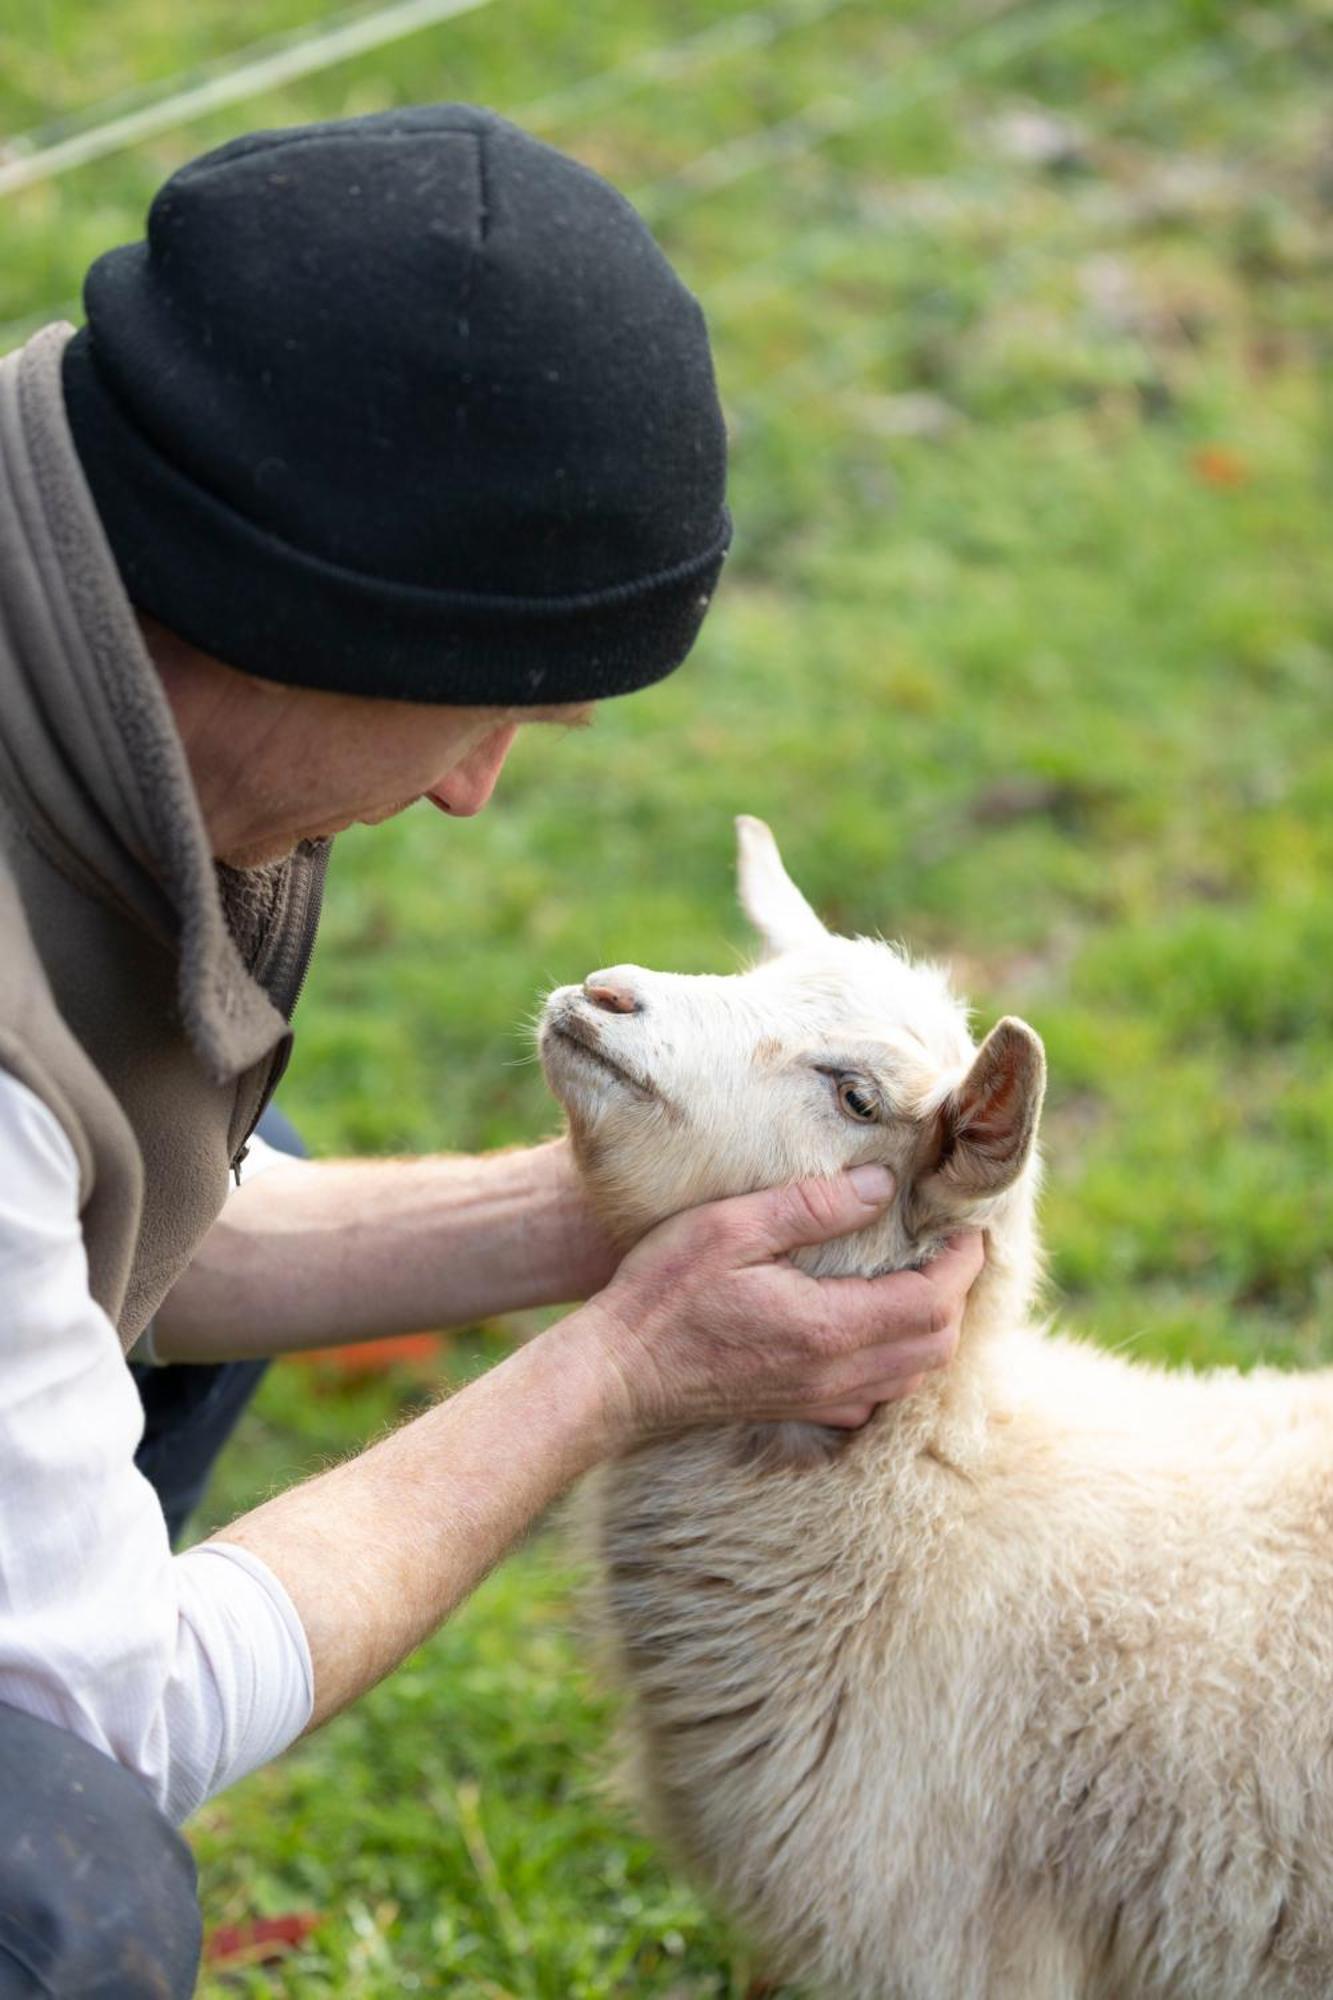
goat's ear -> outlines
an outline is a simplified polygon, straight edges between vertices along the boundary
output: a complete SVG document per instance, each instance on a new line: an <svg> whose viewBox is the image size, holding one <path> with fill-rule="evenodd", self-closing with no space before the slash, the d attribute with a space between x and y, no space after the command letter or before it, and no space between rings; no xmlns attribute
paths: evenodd
<svg viewBox="0 0 1333 2000"><path fill-rule="evenodd" d="M772 831L759 819L744 815L737 817L739 893L743 908L773 954L824 941L829 933L785 870Z"/></svg>
<svg viewBox="0 0 1333 2000"><path fill-rule="evenodd" d="M961 1211L1014 1185L1032 1153L1045 1087L1045 1059L1041 1040L1024 1021L1007 1016L991 1031L965 1077L938 1109L933 1157L919 1188L923 1204L934 1213Z"/></svg>

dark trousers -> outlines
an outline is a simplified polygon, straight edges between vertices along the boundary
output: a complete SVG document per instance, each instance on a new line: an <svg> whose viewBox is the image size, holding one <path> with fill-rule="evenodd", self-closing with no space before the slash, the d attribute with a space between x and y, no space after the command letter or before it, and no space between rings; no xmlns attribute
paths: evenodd
<svg viewBox="0 0 1333 2000"><path fill-rule="evenodd" d="M154 1805L140 1780L71 1733L0 1705L0 2000L187 2000L194 1990L200 1948L201 1926L191 1851Z"/></svg>
<svg viewBox="0 0 1333 2000"><path fill-rule="evenodd" d="M195 1987L202 1935L193 1860L187 1845L158 1811L141 1782L124 1768L65 1731L0 1704L0 2000L188 2000ZM174 1542L203 1493L214 1462L268 1365L260 1361L134 1369L145 1411L145 1431L136 1462L157 1491ZM305 1150L290 1123L271 1106L258 1129L270 1144L297 1155Z"/></svg>

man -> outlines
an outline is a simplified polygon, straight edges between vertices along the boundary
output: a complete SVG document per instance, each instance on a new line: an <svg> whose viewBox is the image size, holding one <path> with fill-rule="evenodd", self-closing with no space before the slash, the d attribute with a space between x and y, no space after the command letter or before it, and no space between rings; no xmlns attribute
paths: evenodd
<svg viewBox="0 0 1333 2000"><path fill-rule="evenodd" d="M568 719L673 670L696 636L727 547L723 433L702 317L627 204L596 177L485 112L455 105L248 137L189 165L158 193L146 242L109 253L89 273L84 330L47 329L0 370L0 1579L0 1994L189 1993L198 1953L192 1868L172 1823L378 1681L439 1624L552 1499L597 1461L672 1426L735 1416L855 1422L948 1357L979 1249L962 1243L927 1274L819 1285L786 1261L792 1248L858 1227L892 1192L880 1170L753 1195L675 1218L615 1268L557 1143L488 1159L242 1166L286 1059L331 836L424 799L455 816L484 807L519 725ZM212 1437L237 1405L232 1368L258 1356L584 1297L588 1302L477 1383L354 1459L256 1509L202 1547L173 1557L158 1496L133 1464L144 1418L124 1354L204 1372L187 1421Z"/></svg>

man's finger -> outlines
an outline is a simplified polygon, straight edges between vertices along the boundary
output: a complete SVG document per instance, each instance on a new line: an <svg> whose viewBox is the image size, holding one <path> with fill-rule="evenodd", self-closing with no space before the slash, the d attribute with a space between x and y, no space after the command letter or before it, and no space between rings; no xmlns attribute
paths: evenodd
<svg viewBox="0 0 1333 2000"><path fill-rule="evenodd" d="M893 1272L874 1279L838 1278L814 1280L824 1293L829 1322L836 1331L836 1351L847 1353L901 1339L946 1337L973 1282L984 1265L984 1241L978 1232L970 1231L953 1238L939 1255L921 1270Z"/></svg>
<svg viewBox="0 0 1333 2000"><path fill-rule="evenodd" d="M841 1429L856 1429L864 1425L873 1413L874 1405L869 1402L856 1402L825 1407L802 1413L798 1420Z"/></svg>
<svg viewBox="0 0 1333 2000"><path fill-rule="evenodd" d="M868 1227L881 1213L892 1199L897 1184L889 1169L876 1165L864 1165L832 1177L808 1178L727 1202L733 1221L744 1227L756 1263Z"/></svg>
<svg viewBox="0 0 1333 2000"><path fill-rule="evenodd" d="M852 1398L802 1413L801 1421L817 1423L840 1429L854 1429L862 1427L880 1405L902 1401L922 1387L924 1376L917 1374L901 1378L897 1378L858 1393L856 1398Z"/></svg>
<svg viewBox="0 0 1333 2000"><path fill-rule="evenodd" d="M985 1262L985 1244L983 1234L977 1230L966 1230L952 1237L941 1252L920 1272L932 1286L965 1295L981 1272Z"/></svg>
<svg viewBox="0 0 1333 2000"><path fill-rule="evenodd" d="M907 1339L864 1349L839 1364L832 1393L838 1398L868 1395L873 1388L938 1370L951 1359L954 1345L950 1331L942 1335Z"/></svg>

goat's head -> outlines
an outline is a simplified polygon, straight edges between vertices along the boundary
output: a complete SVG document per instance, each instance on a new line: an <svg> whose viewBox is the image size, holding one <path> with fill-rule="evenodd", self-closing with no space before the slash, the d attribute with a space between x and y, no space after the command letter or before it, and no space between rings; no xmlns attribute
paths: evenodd
<svg viewBox="0 0 1333 2000"><path fill-rule="evenodd" d="M978 1050L944 972L877 940L840 938L828 932L788 876L769 828L756 819L739 819L741 901L765 942L765 954L751 970L728 976L684 976L620 964L551 994L542 1015L539 1046L548 1081L567 1112L577 1160L602 1215L626 1244L667 1215L706 1200L874 1161L890 1166L899 1192L881 1220L861 1234L800 1254L803 1267L825 1275L875 1271L919 1263L961 1225L998 1223L1010 1209L1029 1212L1035 1136L1044 1085L1044 1056L1037 1035L1020 1020L1003 1019Z"/></svg>

